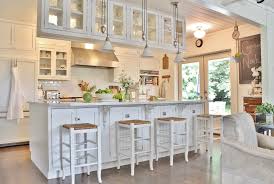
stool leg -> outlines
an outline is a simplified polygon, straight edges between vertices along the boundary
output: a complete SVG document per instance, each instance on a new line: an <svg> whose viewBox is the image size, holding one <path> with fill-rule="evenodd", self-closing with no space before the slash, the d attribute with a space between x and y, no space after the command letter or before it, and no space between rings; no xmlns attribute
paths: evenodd
<svg viewBox="0 0 274 184"><path fill-rule="evenodd" d="M88 145L87 138L87 133L84 133L84 143L85 141L84 148L87 149L88 147L87 143ZM88 155L87 151L84 152L85 156L85 162L87 165L88 161ZM91 167L87 166L87 174L89 177L90 173L90 168Z"/></svg>
<svg viewBox="0 0 274 184"><path fill-rule="evenodd" d="M102 127L98 126L97 133L97 146L98 158L98 162L97 160L98 164L97 174L98 182L101 183L102 183L101 175L102 165L102 157L101 148L102 144L101 141L102 143L101 138L101 128Z"/></svg>
<svg viewBox="0 0 274 184"><path fill-rule="evenodd" d="M213 146L214 136L213 138L214 130L213 131L214 127L213 129L214 124L214 120L212 115L210 118L209 125L210 129L209 142L209 154L210 160L212 158L213 150Z"/></svg>
<svg viewBox="0 0 274 184"><path fill-rule="evenodd" d="M150 170L153 170L153 156L154 158L153 151L153 143L154 139L153 141L154 137L154 132L153 123L151 123L150 130L150 161L149 162L150 166Z"/></svg>
<svg viewBox="0 0 274 184"><path fill-rule="evenodd" d="M197 122L198 124L197 120L198 122L197 117L196 115L194 118L194 141L195 153L199 152L198 151L198 134L199 136L198 131L198 127Z"/></svg>
<svg viewBox="0 0 274 184"><path fill-rule="evenodd" d="M134 176L135 162L135 143L134 130L134 126L132 123L130 126L131 142L131 159L130 157L131 161L131 176Z"/></svg>
<svg viewBox="0 0 274 184"><path fill-rule="evenodd" d="M173 166L173 162L174 148L174 134L173 136L174 130L174 122L173 121L169 124L171 124L170 127L170 166Z"/></svg>
<svg viewBox="0 0 274 184"><path fill-rule="evenodd" d="M70 163L71 179L71 184L75 184L75 137L74 130L72 129L70 129Z"/></svg>
<svg viewBox="0 0 274 184"><path fill-rule="evenodd" d="M135 161L137 166L139 165L138 156L136 153L135 157ZM138 137L138 131L137 127L134 131L135 135L135 137ZM138 150L138 148L139 144L140 145L138 141L134 143L136 144L135 145ZM143 145L143 139L142 141L142 147ZM143 135L142 136L143 138Z"/></svg>
<svg viewBox="0 0 274 184"><path fill-rule="evenodd" d="M189 146L189 136L188 138L189 134L189 124L188 120L186 120L185 127L186 132L185 137L185 141L186 145L185 150L185 161L188 162L188 158Z"/></svg>
<svg viewBox="0 0 274 184"><path fill-rule="evenodd" d="M116 123L116 148L117 162L117 169L120 169L120 129L119 131L120 128L118 123Z"/></svg>
<svg viewBox="0 0 274 184"><path fill-rule="evenodd" d="M156 160L157 162L159 159L159 154L158 141L159 127L160 125L156 119L155 124L155 145L153 146L155 146Z"/></svg>
<svg viewBox="0 0 274 184"><path fill-rule="evenodd" d="M63 130L61 126L60 129L60 158L61 170L62 180L65 180L65 176L63 162Z"/></svg>

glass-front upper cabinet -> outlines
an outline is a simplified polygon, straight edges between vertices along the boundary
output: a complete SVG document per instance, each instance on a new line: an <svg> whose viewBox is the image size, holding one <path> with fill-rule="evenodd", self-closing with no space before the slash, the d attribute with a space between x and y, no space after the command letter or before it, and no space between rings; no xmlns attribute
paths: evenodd
<svg viewBox="0 0 274 184"><path fill-rule="evenodd" d="M166 16L162 16L161 19L161 30L162 28L161 34L162 32L161 39L161 43L164 45L172 47L173 45L174 38L173 37L173 30L174 32L173 25L173 21L172 17Z"/></svg>
<svg viewBox="0 0 274 184"><path fill-rule="evenodd" d="M180 42L180 46L184 48L185 46L185 36L186 30L185 21L183 20L178 20L177 23L176 31L178 35Z"/></svg>
<svg viewBox="0 0 274 184"><path fill-rule="evenodd" d="M46 26L51 28L58 29L63 29L65 26L65 11L67 11L63 8L66 6L65 0L48 0L44 1L46 2L45 6L46 12Z"/></svg>
<svg viewBox="0 0 274 184"><path fill-rule="evenodd" d="M68 53L63 51L56 51L56 62L55 64L56 76L65 77L67 76L68 70Z"/></svg>
<svg viewBox="0 0 274 184"><path fill-rule="evenodd" d="M125 39L126 37L126 9L125 5L119 3L113 2L112 2L110 6L110 32L112 37L116 38Z"/></svg>
<svg viewBox="0 0 274 184"><path fill-rule="evenodd" d="M158 33L157 28L158 30L158 24L157 15L152 13L148 13L148 41L156 43L157 41L158 43Z"/></svg>
<svg viewBox="0 0 274 184"><path fill-rule="evenodd" d="M131 40L138 41L142 41L142 13L141 9L131 9L131 21L132 19L131 24Z"/></svg>
<svg viewBox="0 0 274 184"><path fill-rule="evenodd" d="M52 69L53 63L52 63L54 59L53 56L54 58L54 51L51 49L41 48L39 52L39 76L51 76L53 72Z"/></svg>
<svg viewBox="0 0 274 184"><path fill-rule="evenodd" d="M87 6L87 0L68 0L69 2L69 16L68 21L69 29L71 29L75 31L81 31L79 32L86 31L87 31L87 24L86 26L87 20L87 14L86 10Z"/></svg>
<svg viewBox="0 0 274 184"><path fill-rule="evenodd" d="M106 21L107 15L107 11L103 11L106 10L106 2L108 1L98 0L94 0L95 3L94 7L95 7L93 11L94 11L94 22L95 24L93 29L93 33L97 35L102 35L106 34L106 26L105 24L107 20ZM105 16L105 21L104 19Z"/></svg>

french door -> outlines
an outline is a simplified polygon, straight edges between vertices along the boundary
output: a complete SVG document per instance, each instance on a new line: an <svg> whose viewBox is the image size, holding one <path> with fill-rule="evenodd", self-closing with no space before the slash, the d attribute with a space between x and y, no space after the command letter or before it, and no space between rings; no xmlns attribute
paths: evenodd
<svg viewBox="0 0 274 184"><path fill-rule="evenodd" d="M180 65L179 72L180 70L179 93L180 99L185 100L208 100L205 109L205 113L218 114L231 114L231 82L230 75L231 77L230 68L230 52L225 52L223 53L188 58L187 61Z"/></svg>

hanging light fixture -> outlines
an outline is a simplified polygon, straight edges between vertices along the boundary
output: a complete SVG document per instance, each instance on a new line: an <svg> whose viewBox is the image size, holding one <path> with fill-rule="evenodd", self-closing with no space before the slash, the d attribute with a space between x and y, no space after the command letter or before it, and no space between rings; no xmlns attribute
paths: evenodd
<svg viewBox="0 0 274 184"><path fill-rule="evenodd" d="M201 39L205 37L206 33L204 29L203 30L202 26L198 26L197 28L198 29L194 31L194 37L198 39Z"/></svg>
<svg viewBox="0 0 274 184"><path fill-rule="evenodd" d="M148 58L149 56L149 58L153 57L153 54L151 49L148 45L148 21L147 4L147 0L142 0L142 38L145 42L145 46L142 54L142 57Z"/></svg>
<svg viewBox="0 0 274 184"><path fill-rule="evenodd" d="M173 2L171 3L173 7L173 19L175 20L174 27L174 33L175 37L174 38L174 47L178 47L177 48L176 56L174 62L176 63L180 63L185 61L185 60L182 53L181 54L180 47L180 41L178 31L177 32L178 20L179 16L178 15L178 4L180 3L176 2Z"/></svg>
<svg viewBox="0 0 274 184"><path fill-rule="evenodd" d="M105 31L107 35L103 46L102 49L104 51L113 51L113 49L109 36L109 0L102 0L102 22L101 31L104 35ZM107 14L105 18L105 13Z"/></svg>

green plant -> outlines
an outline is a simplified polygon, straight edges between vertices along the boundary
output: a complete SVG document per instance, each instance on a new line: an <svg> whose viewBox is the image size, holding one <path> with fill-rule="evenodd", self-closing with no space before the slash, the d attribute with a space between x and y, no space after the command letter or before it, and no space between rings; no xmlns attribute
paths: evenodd
<svg viewBox="0 0 274 184"><path fill-rule="evenodd" d="M112 94L112 90L108 88L104 89L99 89L94 93L99 94Z"/></svg>
<svg viewBox="0 0 274 184"><path fill-rule="evenodd" d="M122 101L123 99L123 94L120 92L116 94L113 96L113 99L118 99L116 100Z"/></svg>
<svg viewBox="0 0 274 184"><path fill-rule="evenodd" d="M264 114L273 114L274 112L274 105L273 105L269 103L263 103L263 104L256 107L256 112Z"/></svg>

